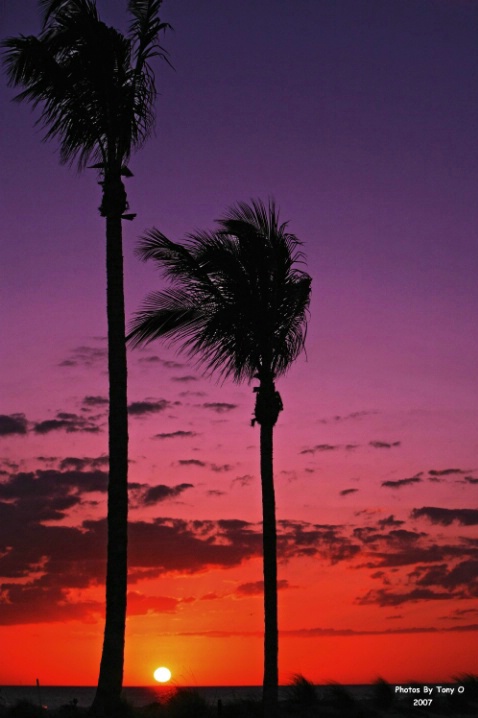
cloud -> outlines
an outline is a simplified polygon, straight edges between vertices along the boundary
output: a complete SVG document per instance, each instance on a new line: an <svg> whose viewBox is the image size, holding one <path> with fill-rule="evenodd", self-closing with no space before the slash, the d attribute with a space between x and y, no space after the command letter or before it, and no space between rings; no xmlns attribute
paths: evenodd
<svg viewBox="0 0 478 718"><path fill-rule="evenodd" d="M460 469L452 468L447 468L449 469L437 470L429 470L429 472L428 472L430 476L444 476L456 474L463 474L467 472L465 471Z"/></svg>
<svg viewBox="0 0 478 718"><path fill-rule="evenodd" d="M417 585L422 586L437 586L451 591L462 585L471 599L473 597L478 597L478 559L468 559L457 563L453 568L444 563L433 567L418 567L412 575L416 580Z"/></svg>
<svg viewBox="0 0 478 718"><path fill-rule="evenodd" d="M329 637L370 636L393 635L424 634L450 632L454 633L461 632L474 632L478 631L478 624L471 624L459 626L455 625L450 627L422 626L399 628L394 628L381 630L363 629L340 629L316 627L301 629L281 630L281 636L306 638ZM211 630L207 631L192 631L169 633L163 635L199 637L208 638L221 638L236 637L261 638L263 634L261 631L228 631ZM395 615L389 618L396 618Z"/></svg>
<svg viewBox="0 0 478 718"><path fill-rule="evenodd" d="M388 449L393 447L397 447L401 445L401 441L396 441L391 443L380 441L370 441L368 445L374 448L386 448Z"/></svg>
<svg viewBox="0 0 478 718"><path fill-rule="evenodd" d="M372 551L369 555L370 560L361 566L372 569L389 568L393 569L420 564L431 564L460 559L466 556L474 558L478 555L477 549L472 546L468 546L463 543L459 544L445 544L439 545L435 543L424 545L420 540L408 545L402 545L397 541L388 544L385 536L376 535L370 537ZM358 538L364 540L361 534Z"/></svg>
<svg viewBox="0 0 478 718"><path fill-rule="evenodd" d="M357 411L343 416L337 415L333 417L328 418L319 420L319 423L324 424L335 423L344 421L361 419L366 416L374 415L378 413L377 411Z"/></svg>
<svg viewBox="0 0 478 718"><path fill-rule="evenodd" d="M226 472L230 471L234 468L233 465L227 464L218 465L211 462L210 466L211 470L218 473Z"/></svg>
<svg viewBox="0 0 478 718"><path fill-rule="evenodd" d="M69 516L71 511L81 505L85 494L106 493L108 478L107 473L99 469L85 471L71 470L43 469L32 472L20 472L12 474L8 481L0 482L0 576L9 577L23 577L28 575L35 565L42 564L51 553L57 555L67 548L62 545L63 541L75 541L77 529L64 526L47 526L43 522L58 522ZM82 546L85 539L82 535L79 539ZM73 561L74 549L68 558ZM76 558L83 556L80 550Z"/></svg>
<svg viewBox="0 0 478 718"><path fill-rule="evenodd" d="M436 537L423 532L411 531L400 527L384 532L384 528L397 523L392 516L377 523L380 530L373 526L356 527L353 532L354 538L363 543L366 550L362 554L367 557L366 563L356 563L356 569L373 569L371 578L381 581L384 587L383 591L367 593L366 602L376 602L384 606L388 600L392 604L404 603L408 600L426 599L426 593L409 593L414 590L429 589L438 594L447 589L456 598L470 598L478 596L477 568L478 564L478 542L476 547L471 540L463 539L447 544L443 543Z"/></svg>
<svg viewBox="0 0 478 718"><path fill-rule="evenodd" d="M427 518L432 524L439 524L444 526L448 526L455 522L463 526L467 526L478 525L478 509L451 509L435 507L423 507L419 509L413 509L410 516L414 519Z"/></svg>
<svg viewBox="0 0 478 718"><path fill-rule="evenodd" d="M185 375L183 376L171 377L171 381L177 382L180 383L186 383L198 381L198 377L191 375Z"/></svg>
<svg viewBox="0 0 478 718"><path fill-rule="evenodd" d="M379 520L377 523L381 528L392 527L397 527L403 525L405 522L401 520L396 520L394 516L395 515L390 515L390 516L384 519Z"/></svg>
<svg viewBox="0 0 478 718"><path fill-rule="evenodd" d="M383 635L400 635L428 633L459 632L478 631L478 624L470 624L472 625L454 626L447 628L432 626L422 626L385 629L381 630L359 629L349 629L319 628L287 630L281 632L281 634L292 636L308 637L327 636L333 637L346 636L372 635L376 636ZM390 616L391 619L400 618L400 616Z"/></svg>
<svg viewBox="0 0 478 718"><path fill-rule="evenodd" d="M70 589L80 590L104 581L106 534L106 520L84 521L81 527L56 526L33 523L27 532L18 533L8 555L0 556L0 575L24 579L22 583L4 583L2 593L6 608L2 605L0 621L10 624L75 620L94 620L103 604L69 600ZM240 520L202 521L186 521L179 519L158 518L151 522L131 522L129 546L130 586L132 581L176 572L193 574L209 568L232 568L251 558L257 558L261 555L262 541L259 526ZM191 602L192 598L178 599L144 595L134 591L130 594L132 614L174 611L179 603ZM43 575L38 578L30 572L40 565ZM0 532L7 531L2 521ZM13 508L0 502L0 507ZM1 532L0 540L5 540Z"/></svg>
<svg viewBox="0 0 478 718"><path fill-rule="evenodd" d="M171 597L152 595L146 595L137 591L129 591L127 597L128 615L138 615L168 613L175 613L178 607L182 603L181 599Z"/></svg>
<svg viewBox="0 0 478 718"><path fill-rule="evenodd" d="M262 580L252 582L248 582L238 585L234 593L234 595L241 598L255 596L262 596L264 591L264 581ZM289 582L284 579L277 580L277 586L278 590L282 590L290 588Z"/></svg>
<svg viewBox="0 0 478 718"><path fill-rule="evenodd" d="M182 438L192 438L198 436L197 432L189 431L178 430L173 432L167 433L160 433L153 436L154 439L158 439L163 440L163 439Z"/></svg>
<svg viewBox="0 0 478 718"><path fill-rule="evenodd" d="M248 474L243 475L235 477L232 481L232 484L238 484L241 486L246 486L250 484L254 479L253 475Z"/></svg>
<svg viewBox="0 0 478 718"><path fill-rule="evenodd" d="M70 469L74 469L77 471L83 471L88 468L96 469L102 466L109 466L109 457L105 456L101 456L99 457L66 457L59 462L59 466L60 470Z"/></svg>
<svg viewBox="0 0 478 718"><path fill-rule="evenodd" d="M131 548L130 559L132 567L156 567L159 575L162 570L196 572L207 566L232 567L250 558L262 556L262 537L260 524L255 524L238 519L221 519L216 521L186 520L161 518L150 523L142 522L131 522ZM278 554L281 560L287 560L295 556L323 555L334 563L356 554L361 548L342 535L339 527L314 525L304 522L282 520L278 524ZM168 553L164 553L164 546L168 546Z"/></svg>
<svg viewBox="0 0 478 718"><path fill-rule="evenodd" d="M36 433L43 434L49 433L52 431L70 428L70 432L72 429L72 423L65 420L53 419L55 420L47 420L40 422L34 426L34 430Z"/></svg>
<svg viewBox="0 0 478 718"><path fill-rule="evenodd" d="M137 363L140 364L163 364L163 362L158 356L154 355L155 356L142 357L138 359L137 358Z"/></svg>
<svg viewBox="0 0 478 718"><path fill-rule="evenodd" d="M291 483L298 480L297 472L293 470L281 470L279 475L286 477L288 483Z"/></svg>
<svg viewBox="0 0 478 718"><path fill-rule="evenodd" d="M95 622L103 614L103 602L78 600L73 601L69 599L68 591L58 586L43 586L39 580L31 584L25 585L6 583L2 585L0 595L1 604L0 619L0 625L12 625L38 623L55 623L75 620L88 623Z"/></svg>
<svg viewBox="0 0 478 718"><path fill-rule="evenodd" d="M81 588L104 579L104 547L96 543L97 537L79 527L40 523L45 520L52 521L62 517L53 516L57 499L50 499L52 506L47 508L43 500L43 510L41 514L32 512L29 517L27 507L0 502L0 513L2 520L2 528L0 532L2 545L10 547L0 558L0 575L6 578L20 578L27 581L26 586L59 586L63 588ZM17 520L26 518L27 531L12 533L12 528ZM41 580L32 578L29 574L37 572L40 567L42 572ZM36 607L32 604L29 611L34 611ZM42 501L37 501L38 508L42 505ZM30 508L34 502L29 502Z"/></svg>
<svg viewBox="0 0 478 718"><path fill-rule="evenodd" d="M31 472L15 472L10 481L0 483L0 545L9 547L8 551L0 554L0 574L6 578L5 599L15 604L5 622L31 622L36 609L36 596L48 596L52 609L39 597L39 620L52 621L56 604L68 607L58 612L66 620L97 620L101 607L81 600L81 589L104 582L106 531L106 521L88 520L76 526L70 525L73 519L80 521L79 506L95 491L106 493L108 457L70 457L55 460L60 468ZM278 521L278 556L282 563L302 556L335 564L341 562L363 571L373 572L376 592L361 596L356 600L386 606L425 600L428 590L436 601L445 591L457 599L470 597L474 584L464 582L476 568L478 560L478 542L459 540L449 546L422 532L406 530L403 522L391 515L379 518L379 514L367 515L368 526L349 526L285 520ZM130 527L130 584L169 573L193 574L215 568L234 568L251 559L258 560L262 552L261 524L234 519L189 521L155 516L154 520L144 521L132 520ZM149 486L137 483L130 485L139 504L152 506L168 500L179 500L192 484ZM162 611L160 597L137 594L137 611ZM230 471L234 467L185 458L177 460L176 465ZM240 583L239 595L258 595L259 584L252 582L250 586ZM251 475L238 476L230 481L245 486L254 479ZM183 599L172 599L172 604L163 603L164 610L175 610ZM418 517L431 518L427 513Z"/></svg>
<svg viewBox="0 0 478 718"><path fill-rule="evenodd" d="M47 502L43 494L37 503L38 507L44 506L43 515L31 514L27 531L18 531L18 525L24 526L25 507L0 500L0 545L11 547L0 556L0 575L17 581L4 583L2 590L3 601L0 621L7 623L26 623L63 620L92 620L92 613L99 610L98 604L88 604L78 599L78 603L70 604L68 596L71 589L79 591L90 586L103 583L105 574L106 520L90 520L77 527L60 525L44 525L39 521L52 518L51 495ZM151 522L130 521L129 546L130 585L135 580L154 577L166 573L179 573L193 574L211 568L232 568L249 559L260 557L262 548L261 534L258 526L237 520L224 520L216 522L158 518ZM40 567L42 575L38 577Z"/></svg>
<svg viewBox="0 0 478 718"><path fill-rule="evenodd" d="M206 402L200 405L203 408L209 409L217 413L221 414L226 413L235 409L238 408L238 405L229 403L221 402Z"/></svg>
<svg viewBox="0 0 478 718"><path fill-rule="evenodd" d="M69 357L60 363L59 366L67 367L80 366L89 368L102 363L106 369L107 351L105 348L93 347L84 345L73 349Z"/></svg>
<svg viewBox="0 0 478 718"><path fill-rule="evenodd" d="M83 406L88 407L95 407L108 405L109 401L107 397L103 396L97 396L85 396L82 402Z"/></svg>
<svg viewBox="0 0 478 718"><path fill-rule="evenodd" d="M452 598L462 598L461 594L452 594L448 591L442 592L435 592L429 589L421 588L415 588L407 592L399 593L382 589L368 591L364 596L357 599L356 604L361 605L377 604L382 607L397 606L410 602L414 603L422 601L448 600Z"/></svg>
<svg viewBox="0 0 478 718"><path fill-rule="evenodd" d="M168 499L176 498L186 490L193 487L193 484L182 483L181 484L171 487L164 485L158 485L150 488L145 491L142 497L142 501L144 505L151 505L159 503Z"/></svg>
<svg viewBox="0 0 478 718"><path fill-rule="evenodd" d="M130 527L130 539L129 560L132 567L154 568L159 576L163 572L182 572L192 574L208 568L217 567L227 568L237 566L247 559L260 556L262 543L260 533L255 525L238 520L200 521L186 521L179 519L159 518L151 522L133 522ZM105 527L101 522L94 525L95 532L105 532Z"/></svg>
<svg viewBox="0 0 478 718"><path fill-rule="evenodd" d="M61 412L57 412L55 419L46 420L35 423L33 429L35 433L43 435L47 434L53 431L64 430L68 433L76 433L80 432L91 433L98 433L102 429L90 418L86 418L73 413Z"/></svg>
<svg viewBox="0 0 478 718"><path fill-rule="evenodd" d="M0 501L0 518L6 527L10 527L11 537L5 536L2 545L4 550L15 543L16 539L12 532L18 532L18 526L22 525L24 529L43 521L57 521L66 517L70 509L82 502L78 495L64 491L53 496L47 495L48 502L43 495L31 496L20 504L14 502ZM11 549L8 549L4 557L0 558L0 563L4 568L12 562L16 563L16 559ZM8 498L8 493L2 490L0 498ZM8 572L4 572L0 575L9 576ZM5 534L2 530L1 535Z"/></svg>
<svg viewBox="0 0 478 718"><path fill-rule="evenodd" d="M389 550L407 550L409 545L418 541L418 540L427 536L425 532L408 531L405 529L393 529L387 533L379 532L375 528L368 526L361 526L353 530L353 535L362 541L366 544L386 544Z"/></svg>
<svg viewBox="0 0 478 718"><path fill-rule="evenodd" d="M128 406L128 414L131 416L142 416L149 415L164 411L172 406L171 402L164 399L158 400L148 400L132 402Z"/></svg>
<svg viewBox="0 0 478 718"><path fill-rule="evenodd" d="M457 620L461 620L470 616L478 616L478 608L470 608L466 609L457 609L452 612L450 616L443 617L447 619Z"/></svg>
<svg viewBox="0 0 478 718"><path fill-rule="evenodd" d="M55 469L39 469L34 472L20 472L12 475L8 481L0 483L0 499L17 500L24 505L32 499L40 498L47 502L56 497L63 497L68 496L72 493L78 494L84 492L106 491L108 478L108 474L100 469L86 471L76 469L59 471ZM48 504L44 510L48 510Z"/></svg>
<svg viewBox="0 0 478 718"><path fill-rule="evenodd" d="M339 493L341 496L345 496L358 492L358 489L354 488L348 488L350 489L345 489L339 492Z"/></svg>
<svg viewBox="0 0 478 718"><path fill-rule="evenodd" d="M192 459L180 459L177 463L181 466L188 466L205 467L207 466L206 462L200 461L202 460Z"/></svg>
<svg viewBox="0 0 478 718"><path fill-rule="evenodd" d="M344 535L340 526L330 525L311 524L306 522L287 520L278 520L278 546L279 554L284 561L293 557L302 556L321 556L332 564L351 559L359 553L361 548L354 540Z"/></svg>
<svg viewBox="0 0 478 718"><path fill-rule="evenodd" d="M140 364L158 364L166 368L176 369L183 368L185 365L179 362L172 360L165 360L155 355L154 356L144 357L139 358L137 361Z"/></svg>
<svg viewBox="0 0 478 718"><path fill-rule="evenodd" d="M0 415L0 436L15 435L15 434L22 435L26 435L28 423L24 414L16 413L17 414L5 415Z"/></svg>
<svg viewBox="0 0 478 718"><path fill-rule="evenodd" d="M300 455L310 454L314 454L317 452L331 451L340 448L338 445L318 444L313 447L307 448L300 451Z"/></svg>
<svg viewBox="0 0 478 718"><path fill-rule="evenodd" d="M17 471L20 467L20 463L24 463L22 461L18 463L10 461L6 458L0 457L0 476L9 476L11 471Z"/></svg>
<svg viewBox="0 0 478 718"><path fill-rule="evenodd" d="M376 544L380 540L386 540L386 533L378 532L375 527L367 526L361 526L353 529L353 533L354 537L360 540L365 544Z"/></svg>
<svg viewBox="0 0 478 718"><path fill-rule="evenodd" d="M381 482L381 486L389 488L397 489L414 484L421 483L422 480L418 477L413 477L397 480L392 480Z"/></svg>
<svg viewBox="0 0 478 718"><path fill-rule="evenodd" d="M427 534L423 532L417 532L404 529L393 529L388 533L387 537L386 537L388 541L396 544L405 545L415 542L424 537L427 537Z"/></svg>
<svg viewBox="0 0 478 718"><path fill-rule="evenodd" d="M313 455L317 452L327 452L336 450L343 449L347 451L351 451L357 449L361 445L357 444L334 445L326 444L318 444L312 447L308 447L300 451L301 455L311 454Z"/></svg>

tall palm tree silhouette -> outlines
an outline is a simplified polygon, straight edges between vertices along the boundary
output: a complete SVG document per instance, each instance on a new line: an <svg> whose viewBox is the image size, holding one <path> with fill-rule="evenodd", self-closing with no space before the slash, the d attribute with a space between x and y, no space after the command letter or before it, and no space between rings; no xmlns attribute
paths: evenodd
<svg viewBox="0 0 478 718"><path fill-rule="evenodd" d="M150 294L134 320L128 339L136 346L161 337L168 339L205 368L206 372L232 377L236 382L258 379L253 423L260 424L260 467L262 491L263 534L264 609L265 615L263 704L265 717L275 716L278 693L277 549L273 468L273 430L282 407L281 398L275 387L275 379L285 373L304 347L311 282L311 277L297 266L303 259L299 239L287 231L287 223L281 224L273 201L266 207L260 200L249 204L241 203L230 209L225 218L218 220L217 232L191 234L184 243L174 243L154 228L140 242L138 253L143 260L153 259L172 283L172 288Z"/></svg>
<svg viewBox="0 0 478 718"><path fill-rule="evenodd" d="M106 220L106 251L109 395L109 449L110 475L108 491L108 540L106 594L106 621L98 687L93 708L96 715L114 715L122 687L126 606L127 560L127 479L128 457L127 386L122 240L122 219L133 219L135 215L127 214L128 206L123 177L133 176L125 164L133 149L140 147L150 134L153 126L156 91L150 60L156 56L167 60L165 52L158 43L158 36L168 25L160 21L158 13L162 0L128 0L128 10L131 20L128 36L101 22L94 0L40 0L43 16L43 27L39 36L20 36L3 41L4 61L10 86L25 88L14 99L42 107L39 122L46 130L45 139L59 141L61 163L77 164L83 170L91 160L99 173L102 189L101 214Z"/></svg>

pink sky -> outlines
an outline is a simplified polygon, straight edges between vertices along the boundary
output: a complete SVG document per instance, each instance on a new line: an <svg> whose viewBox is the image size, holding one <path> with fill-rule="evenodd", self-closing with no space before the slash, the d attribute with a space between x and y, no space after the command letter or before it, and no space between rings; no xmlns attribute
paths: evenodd
<svg viewBox="0 0 478 718"><path fill-rule="evenodd" d="M478 477L477 440L478 290L476 85L478 4L435 0L345 0L338 4L314 0L229 3L167 1L161 16L176 28L163 39L176 70L158 66L158 118L156 136L129 163L134 175L127 187L135 222L125 224L125 292L129 317L148 291L160 286L156 273L133 256L136 238L153 224L175 240L194 228L212 228L214 219L237 200L274 196L291 230L303 240L313 287L307 351L278 386L286 406L277 425L275 461L281 559L280 568L281 680L300 670L313 681L367 682L381 675L390 680L444 680L461 672L477 672ZM95 683L102 633L106 448L106 405L104 227L98 214L99 190L92 171L79 175L59 165L53 146L42 144L30 109L8 102L13 93L2 84L2 326L0 432L0 639L11 659L0 670L0 683ZM258 429L250 426L254 400L251 387L209 382L183 359L159 344L129 354L131 525L131 573L125 683L147 685L157 664L169 665L177 681L187 684L260 684L262 622ZM36 1L2 5L2 37L39 31ZM118 2L97 1L101 14L115 26L125 22Z"/></svg>

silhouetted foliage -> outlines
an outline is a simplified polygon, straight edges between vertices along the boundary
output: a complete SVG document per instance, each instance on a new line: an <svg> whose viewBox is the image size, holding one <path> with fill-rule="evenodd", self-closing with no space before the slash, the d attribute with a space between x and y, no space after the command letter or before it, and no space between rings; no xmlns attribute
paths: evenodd
<svg viewBox="0 0 478 718"><path fill-rule="evenodd" d="M315 705L318 700L317 693L314 684L311 682L301 674L298 673L293 675L287 693L289 701L293 704L300 706L306 706Z"/></svg>
<svg viewBox="0 0 478 718"><path fill-rule="evenodd" d="M386 680L379 676L373 683L373 703L376 708L380 710L389 710L393 704L394 700L394 689Z"/></svg>
<svg viewBox="0 0 478 718"><path fill-rule="evenodd" d="M44 709L40 706L32 703L26 700L19 700L7 710L7 714L8 718L37 718L44 717L45 713Z"/></svg>
<svg viewBox="0 0 478 718"><path fill-rule="evenodd" d="M210 718L212 714L211 708L205 699L194 689L180 689L172 696L168 700L166 704L166 713L168 718L190 718L190 716L194 716L198 718Z"/></svg>
<svg viewBox="0 0 478 718"><path fill-rule="evenodd" d="M461 693L457 693L457 695L450 697L450 704L453 704L456 710L475 715L478 714L478 675L470 673L463 673L453 678L455 682L465 690Z"/></svg>

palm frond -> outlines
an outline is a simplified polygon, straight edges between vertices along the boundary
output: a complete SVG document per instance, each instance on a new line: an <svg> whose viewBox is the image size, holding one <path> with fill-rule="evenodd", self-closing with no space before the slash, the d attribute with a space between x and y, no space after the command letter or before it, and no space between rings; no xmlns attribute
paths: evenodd
<svg viewBox="0 0 478 718"><path fill-rule="evenodd" d="M201 322L201 313L191 300L190 295L179 290L170 289L164 292L153 292L147 296L141 309L137 314L127 339L133 347L143 343L148 343L160 337L168 337L172 335L175 339L186 338L192 327Z"/></svg>
<svg viewBox="0 0 478 718"><path fill-rule="evenodd" d="M132 16L132 20L130 26L130 38L135 42L136 48L136 67L143 67L151 57L158 56L166 60L169 64L168 53L158 42L158 37L160 33L172 28L169 23L161 22L159 15L159 11L163 0L130 0L128 4L128 11Z"/></svg>
<svg viewBox="0 0 478 718"><path fill-rule="evenodd" d="M185 244L176 243L170 240L158 230L153 228L140 239L135 253L144 261L154 260L164 277L176 282L179 286L184 285L190 290L193 285L206 285L211 293L217 293L218 289L215 284L210 281L209 274L198 253L198 245L202 242L213 242L213 235L202 234L195 237L191 236Z"/></svg>
<svg viewBox="0 0 478 718"><path fill-rule="evenodd" d="M53 55L41 40L33 36L21 36L17 38L7 38L2 42L3 60L9 86L25 86L25 90L15 97L17 101L27 100L32 101L34 106L48 98L49 94L57 85L61 85L63 79L61 69Z"/></svg>
<svg viewBox="0 0 478 718"><path fill-rule="evenodd" d="M96 4L95 0L40 0L40 6L43 11L43 25L44 29L53 19L55 22L64 21L78 15L90 14L98 19Z"/></svg>

